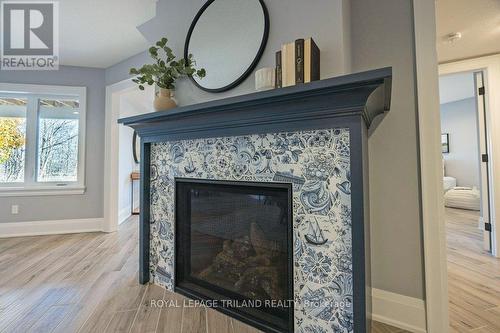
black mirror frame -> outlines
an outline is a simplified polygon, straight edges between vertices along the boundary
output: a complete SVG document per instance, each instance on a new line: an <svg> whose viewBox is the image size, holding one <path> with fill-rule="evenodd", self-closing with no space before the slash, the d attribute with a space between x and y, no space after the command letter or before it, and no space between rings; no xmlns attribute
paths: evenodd
<svg viewBox="0 0 500 333"><path fill-rule="evenodd" d="M134 130L132 141L132 147L133 157L136 164L140 164L140 161L138 156L137 147L137 138L138 136L137 131Z"/></svg>
<svg viewBox="0 0 500 333"><path fill-rule="evenodd" d="M262 41L256 56L250 65L241 76L231 83L223 87L214 89L202 87L191 75L190 77L191 81L199 88L205 91L215 93L223 92L234 88L240 84L250 75L257 65L265 49L268 40L270 23L269 14L266 6L263 0L258 0L261 5L263 11L264 17L264 32ZM188 50L190 39L193 31L199 19L204 12L215 0L208 0L201 8L196 15L193 20L188 31L185 42L184 49L184 58L187 62L188 54L189 56Z"/></svg>

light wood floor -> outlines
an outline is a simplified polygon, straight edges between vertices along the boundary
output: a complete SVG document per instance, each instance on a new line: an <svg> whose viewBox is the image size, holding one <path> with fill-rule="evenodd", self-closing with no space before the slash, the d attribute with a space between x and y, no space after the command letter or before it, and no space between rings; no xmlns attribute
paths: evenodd
<svg viewBox="0 0 500 333"><path fill-rule="evenodd" d="M161 288L153 285L144 286L137 283L138 253L138 245L137 218L131 218L120 226L119 232L111 234L98 233L28 237L0 239L0 332L62 332L131 332L150 333L154 332L183 333L254 333L259 331L210 309L191 307L154 306L152 301L161 306L159 300L177 300L179 304L183 304L182 297L165 291ZM403 331L381 324L375 323L373 333L398 333Z"/></svg>
<svg viewBox="0 0 500 333"><path fill-rule="evenodd" d="M138 255L137 250L137 219L133 218L120 226L119 232L112 234L99 233L12 238L0 240L0 332L150 332L191 333L258 332L252 328L209 309L192 308L153 307L151 300L180 300L180 296L165 292L159 287L138 285L137 280ZM477 228L478 213L453 209L446 209L450 311L451 332L492 333L500 332L500 260L493 258L482 250L482 234ZM404 331L375 322L372 333L400 333Z"/></svg>
<svg viewBox="0 0 500 333"><path fill-rule="evenodd" d="M482 232L477 229L479 213L470 211L447 208L446 215L448 254L448 272L450 319L451 332L500 333L500 260L491 256L483 250Z"/></svg>

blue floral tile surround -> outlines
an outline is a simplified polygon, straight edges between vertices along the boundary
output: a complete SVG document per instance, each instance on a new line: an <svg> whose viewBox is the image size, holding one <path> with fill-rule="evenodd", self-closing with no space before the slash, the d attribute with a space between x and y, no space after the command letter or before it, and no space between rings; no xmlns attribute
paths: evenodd
<svg viewBox="0 0 500 333"><path fill-rule="evenodd" d="M307 333L340 332L345 333L353 331L353 309L352 304L353 286L352 263L350 168L349 130L344 128L290 132L163 142L151 144L151 199L150 272L154 283L174 291L174 229L175 225L174 182L175 177L238 181L269 182L288 182L293 184L294 277L295 299L295 331Z"/></svg>

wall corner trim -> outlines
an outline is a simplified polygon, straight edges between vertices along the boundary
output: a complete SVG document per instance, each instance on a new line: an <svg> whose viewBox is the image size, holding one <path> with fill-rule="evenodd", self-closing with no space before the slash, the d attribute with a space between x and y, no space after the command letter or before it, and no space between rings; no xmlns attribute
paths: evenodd
<svg viewBox="0 0 500 333"><path fill-rule="evenodd" d="M420 333L426 333L426 314L425 303L423 300L394 293L383 290L372 288L372 320L383 323L403 329L411 332Z"/></svg>
<svg viewBox="0 0 500 333"><path fill-rule="evenodd" d="M132 216L131 211L131 205L127 205L127 206L121 209L120 210L118 216L118 225L122 224L124 222L129 218Z"/></svg>
<svg viewBox="0 0 500 333"><path fill-rule="evenodd" d="M46 235L92 232L98 232L103 231L103 226L104 218L87 218L85 219L76 219L54 220L19 222L0 223L0 238Z"/></svg>

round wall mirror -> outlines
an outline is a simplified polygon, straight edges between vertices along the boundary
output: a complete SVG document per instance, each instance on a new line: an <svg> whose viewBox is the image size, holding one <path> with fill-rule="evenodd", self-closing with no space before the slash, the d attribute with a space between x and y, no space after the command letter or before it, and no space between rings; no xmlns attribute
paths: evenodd
<svg viewBox="0 0 500 333"><path fill-rule="evenodd" d="M191 25L186 38L184 54L185 59L189 54L193 54L197 68L205 68L207 73L203 79L191 77L194 83L203 90L213 92L222 92L233 88L242 82L254 69L263 53L268 38L269 28L269 17L266 6L262 0L208 0L200 10L195 17Z"/></svg>
<svg viewBox="0 0 500 333"><path fill-rule="evenodd" d="M140 162L140 153L141 149L140 144L140 139L138 136L137 132L134 130L133 136L132 139L132 147L133 157L136 164L139 164Z"/></svg>

